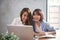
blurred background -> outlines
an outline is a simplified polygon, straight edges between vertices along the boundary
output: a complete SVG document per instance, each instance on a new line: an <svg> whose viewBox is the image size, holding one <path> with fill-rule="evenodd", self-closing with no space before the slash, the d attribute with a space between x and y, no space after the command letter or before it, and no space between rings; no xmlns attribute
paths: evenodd
<svg viewBox="0 0 60 40"><path fill-rule="evenodd" d="M14 18L19 17L20 11L25 7L27 7L31 9L31 13L34 9L38 8L42 9L44 11L45 19L46 21L50 23L50 25L51 25L55 28L60 28L59 25L60 27L60 16L59 18L60 14L60 0L0 0L0 33L6 33L7 29L7 24L11 24Z"/></svg>
<svg viewBox="0 0 60 40"><path fill-rule="evenodd" d="M46 14L46 0L0 0L0 33L5 33L7 30L7 24L11 24L14 18L19 17L20 11L25 7L27 7L31 9L31 11L32 11L37 8L39 8L43 10L44 12L44 14ZM47 15L45 15L45 16L46 16Z"/></svg>

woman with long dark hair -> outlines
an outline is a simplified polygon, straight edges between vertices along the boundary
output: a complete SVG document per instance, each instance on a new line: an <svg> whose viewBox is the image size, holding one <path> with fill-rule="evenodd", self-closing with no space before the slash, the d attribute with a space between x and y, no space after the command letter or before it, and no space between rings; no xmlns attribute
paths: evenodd
<svg viewBox="0 0 60 40"><path fill-rule="evenodd" d="M19 25L23 24L24 25L32 25L32 21L31 12L29 8L23 8L20 13L20 17L19 18L15 18L12 23L14 25Z"/></svg>

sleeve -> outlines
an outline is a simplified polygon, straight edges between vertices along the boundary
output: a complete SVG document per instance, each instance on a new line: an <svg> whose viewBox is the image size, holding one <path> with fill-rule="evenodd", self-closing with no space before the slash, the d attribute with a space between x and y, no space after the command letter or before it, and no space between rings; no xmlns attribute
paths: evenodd
<svg viewBox="0 0 60 40"><path fill-rule="evenodd" d="M11 24L13 25L17 24L17 20L18 19L14 18Z"/></svg>
<svg viewBox="0 0 60 40"><path fill-rule="evenodd" d="M21 23L20 19L18 18L14 18L11 24L14 25L20 25Z"/></svg>
<svg viewBox="0 0 60 40"><path fill-rule="evenodd" d="M47 31L50 32L55 31L54 27L53 26L49 26L51 25L47 23L46 26L47 24L46 28L47 26Z"/></svg>

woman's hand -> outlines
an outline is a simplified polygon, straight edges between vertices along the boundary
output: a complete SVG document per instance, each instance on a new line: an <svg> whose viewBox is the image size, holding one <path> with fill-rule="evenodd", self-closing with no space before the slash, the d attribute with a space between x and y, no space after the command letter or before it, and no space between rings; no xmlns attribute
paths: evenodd
<svg viewBox="0 0 60 40"><path fill-rule="evenodd" d="M40 36L44 36L45 34L45 32L43 31L39 33Z"/></svg>
<svg viewBox="0 0 60 40"><path fill-rule="evenodd" d="M46 32L49 34L55 35L57 33L55 32Z"/></svg>
<svg viewBox="0 0 60 40"><path fill-rule="evenodd" d="M37 33L38 32L34 32L34 35L39 36L44 36L45 34L45 32L44 31Z"/></svg>

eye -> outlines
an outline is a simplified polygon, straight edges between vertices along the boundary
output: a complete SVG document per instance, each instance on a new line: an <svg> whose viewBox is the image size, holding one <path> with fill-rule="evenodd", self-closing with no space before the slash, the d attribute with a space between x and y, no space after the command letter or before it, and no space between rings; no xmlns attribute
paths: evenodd
<svg viewBox="0 0 60 40"><path fill-rule="evenodd" d="M28 15L23 15L26 17L28 17Z"/></svg>
<svg viewBox="0 0 60 40"><path fill-rule="evenodd" d="M26 16L28 15L23 15Z"/></svg>

